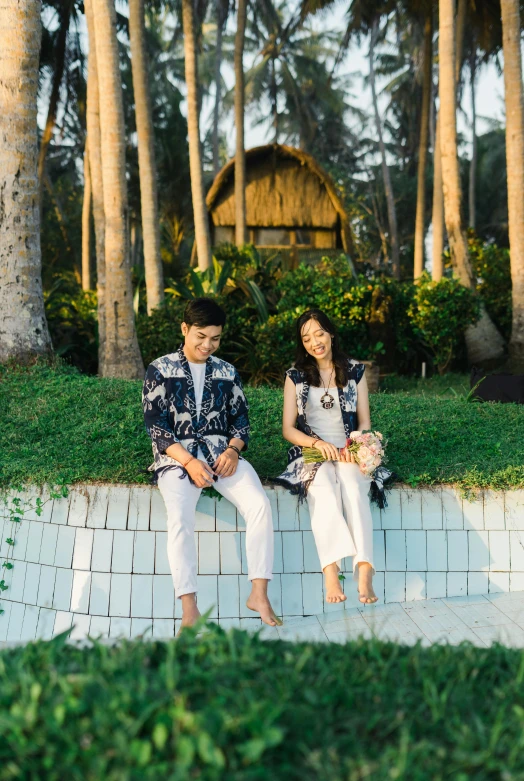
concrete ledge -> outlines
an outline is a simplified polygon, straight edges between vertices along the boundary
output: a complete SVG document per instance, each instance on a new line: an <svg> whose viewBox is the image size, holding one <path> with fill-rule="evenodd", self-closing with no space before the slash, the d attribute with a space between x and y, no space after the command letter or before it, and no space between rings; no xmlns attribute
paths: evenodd
<svg viewBox="0 0 524 781"><path fill-rule="evenodd" d="M139 486L74 486L66 499L50 500L45 490L28 489L21 498L27 510L21 523L11 522L8 510L14 495L4 495L0 509L0 562L9 558L14 568L5 572L6 590L1 597L0 642L49 637L75 624L74 638L89 634L113 637L138 635L152 625L154 637L173 636L181 607L174 594L166 553L166 519L163 501L157 489ZM524 491L486 492L473 501L465 501L452 486L430 490L399 487L390 492L388 510L373 512L376 576L375 587L381 602L399 602L524 590ZM224 625L256 626L260 623L245 606L248 591L244 522L230 502L202 497L198 505L196 531L199 566L199 606ZM277 612L285 617L311 615L340 609L339 605L327 606L324 601L322 578L306 505L298 506L296 499L282 488L267 488L273 511L275 535L275 567L269 593ZM347 576L344 585L348 598L345 608L358 606L355 584L351 576L351 558L342 563ZM40 518L33 512L37 495L45 502ZM6 538L15 539L15 546L7 546Z"/></svg>

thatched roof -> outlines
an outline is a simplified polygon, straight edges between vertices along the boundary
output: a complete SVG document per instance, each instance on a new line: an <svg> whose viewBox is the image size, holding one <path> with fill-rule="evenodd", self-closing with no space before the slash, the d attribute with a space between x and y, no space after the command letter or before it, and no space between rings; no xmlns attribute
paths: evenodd
<svg viewBox="0 0 524 781"><path fill-rule="evenodd" d="M347 215L332 179L310 155L297 148L275 144L271 144L246 150L246 222L249 227L267 227L335 229L340 228L342 243L345 251L349 252L352 246L351 232ZM234 157L218 173L207 196L206 201L214 226L235 226L234 179Z"/></svg>

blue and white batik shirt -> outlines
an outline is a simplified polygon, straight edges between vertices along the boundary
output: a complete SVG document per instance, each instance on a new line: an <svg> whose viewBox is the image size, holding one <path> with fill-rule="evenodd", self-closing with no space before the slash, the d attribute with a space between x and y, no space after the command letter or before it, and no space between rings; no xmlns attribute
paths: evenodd
<svg viewBox="0 0 524 781"><path fill-rule="evenodd" d="M185 477L188 472L176 461L164 452L173 444L180 443L196 458L200 449L207 463L212 466L233 438L242 439L247 450L249 431L248 405L239 374L231 364L214 356L207 357L200 417L197 412L194 383L189 364L181 346L176 352L159 358L151 363L147 369L142 396L145 425L152 442L154 461L148 469L155 473L155 481L166 468L180 470L180 477Z"/></svg>

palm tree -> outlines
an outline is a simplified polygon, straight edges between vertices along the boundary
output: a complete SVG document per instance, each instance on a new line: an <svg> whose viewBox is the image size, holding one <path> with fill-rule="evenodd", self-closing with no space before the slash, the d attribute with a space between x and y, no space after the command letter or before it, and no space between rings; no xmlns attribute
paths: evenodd
<svg viewBox="0 0 524 781"><path fill-rule="evenodd" d="M116 16L114 0L92 0L95 34L97 66L100 89L99 94L101 149L105 223L105 271L106 275L105 326L105 347L102 365L99 370L103 376L128 378L143 378L144 368L138 345L134 321L133 296L129 263L127 233L127 199L125 161L125 133L122 90L116 29Z"/></svg>
<svg viewBox="0 0 524 781"><path fill-rule="evenodd" d="M442 167L445 215L445 220L453 266L463 285L474 290L476 286L468 255L467 239L462 225L461 210L461 191L458 162L456 130L456 74L454 0L439 0L439 85L441 122L439 135ZM467 329L466 338L470 363L498 362L503 355L504 345L503 340L487 313L483 308L478 324Z"/></svg>
<svg viewBox="0 0 524 781"><path fill-rule="evenodd" d="M234 66L235 70L235 118L236 140L235 173L235 240L238 247L246 243L246 200L245 196L246 178L246 168L244 138L244 114L245 108L244 85L243 54L245 34L247 9L247 0L238 0L237 15L237 29L235 39Z"/></svg>
<svg viewBox="0 0 524 781"><path fill-rule="evenodd" d="M48 354L52 348L45 315L42 291L40 237L39 188L37 173L37 106L38 70L41 34L40 5L32 0L4 0L0 17L0 93L2 97L2 131L0 135L0 191L2 195L2 211L0 237L0 363L14 358L17 362L26 362L35 356Z"/></svg>
<svg viewBox="0 0 524 781"><path fill-rule="evenodd" d="M439 93L440 101L438 143L440 150L444 191L445 219L452 259L463 284L468 287L473 287L472 271L468 259L467 240L461 224L461 193L458 162L456 128L456 79L455 72L457 59L455 55L455 33L454 0L439 0Z"/></svg>
<svg viewBox="0 0 524 781"><path fill-rule="evenodd" d="M132 71L138 145L140 189L145 275L148 315L164 300L164 282L160 246L159 216L157 190L157 176L154 145L154 133L147 81L147 66L145 36L144 0L129 0L129 24Z"/></svg>
<svg viewBox="0 0 524 781"><path fill-rule="evenodd" d="M199 126L199 106L195 20L192 0L182 0L182 12L184 36L185 68L187 91L187 109L191 183L196 247L199 270L206 270L212 263L208 215L205 200L201 145Z"/></svg>
<svg viewBox="0 0 524 781"><path fill-rule="evenodd" d="M215 0L216 35L215 56L215 72L214 76L215 84L215 99L213 113L212 147L213 155L213 176L216 176L220 168L219 149L219 128L220 112L222 89L222 79L221 68L222 64L223 32L224 28L229 12L230 0Z"/></svg>
<svg viewBox="0 0 524 781"><path fill-rule="evenodd" d="M444 215L444 202L440 137L440 110L437 115L435 132L433 189L433 205L432 222L433 236L432 259L432 277L434 281L439 281L443 274L443 259L445 226ZM462 53L468 0L458 0L456 24L455 69L455 81L458 88L462 65Z"/></svg>
<svg viewBox="0 0 524 781"><path fill-rule="evenodd" d="M82 290L87 291L92 289L91 258L91 219L92 197L88 143L86 137L86 142L84 154L84 185L83 196L82 219Z"/></svg>
<svg viewBox="0 0 524 781"><path fill-rule="evenodd" d="M347 77L336 78L331 60L336 60L340 47L340 35L328 31L314 29L307 17L317 9L295 9L290 13L290 4L285 1L274 3L270 0L251 5L245 46L255 53L253 65L245 74L246 102L256 107L255 124L266 125L271 120L270 131L275 142L295 145L313 154L322 164L342 166L342 160L354 162L355 135L346 120L350 111L362 124L364 114L346 102L349 85Z"/></svg>
<svg viewBox="0 0 524 781"><path fill-rule="evenodd" d="M414 252L414 280L418 279L422 275L424 268L424 246L425 190L425 181L429 128L430 102L432 98L432 38L433 34L432 9L430 5L426 12L424 24L423 73L423 84L422 107L418 161L417 188L417 201L415 227Z"/></svg>
<svg viewBox="0 0 524 781"><path fill-rule="evenodd" d="M477 159L476 104L476 81L477 63L476 50L472 49L469 60L470 80L470 94L472 110L472 117L471 121L472 133L472 155L470 164L469 177L468 198L469 214L468 225L470 229L475 229L476 220L475 197Z"/></svg>
<svg viewBox="0 0 524 781"><path fill-rule="evenodd" d="M522 69L520 43L520 20L518 0L501 0L503 30L504 76L506 112L506 142L509 238L512 285L512 329L509 347L509 357L511 369L516 372L524 372L524 203L523 199L524 187L524 131L522 81Z"/></svg>
<svg viewBox="0 0 524 781"><path fill-rule="evenodd" d="M387 163L385 147L382 130L382 122L379 111L375 85L374 64L374 52L379 30L379 21L377 16L373 22L371 31L369 53L369 78L372 95L372 100L379 146L384 187L386 198L390 236L393 275L398 279L400 278L400 264L398 234L396 211L395 203L389 168Z"/></svg>
<svg viewBox="0 0 524 781"><path fill-rule="evenodd" d="M92 198L93 217L95 232L96 262L98 337L98 358L99 368L103 365L105 353L105 341L106 327L105 318L106 284L105 261L105 223L101 147L98 73L96 51L96 39L93 12L92 0L84 0L89 44L86 118Z"/></svg>
<svg viewBox="0 0 524 781"><path fill-rule="evenodd" d="M75 11L76 0L55 0L52 4L56 9L59 21L53 55L53 69L52 84L46 120L41 140L38 164L38 171L40 186L44 186L44 168L47 151L51 141L56 121L60 98L60 93L66 64L68 36L71 18Z"/></svg>
<svg viewBox="0 0 524 781"><path fill-rule="evenodd" d="M432 279L435 281L440 281L443 275L444 230L444 202L443 197L442 172L440 142L440 110L437 115L435 126L435 139L433 153L433 191L432 214Z"/></svg>

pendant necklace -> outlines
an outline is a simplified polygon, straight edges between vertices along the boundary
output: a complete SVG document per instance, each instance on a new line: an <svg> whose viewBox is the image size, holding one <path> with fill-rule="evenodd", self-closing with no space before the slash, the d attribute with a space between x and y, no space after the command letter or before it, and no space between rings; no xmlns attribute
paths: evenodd
<svg viewBox="0 0 524 781"><path fill-rule="evenodd" d="M333 367L326 387L323 382L321 377L322 385L324 388L324 393L320 399L320 402L323 408L327 410L333 408L334 404L334 399L332 395L328 391L331 381L333 375L334 367Z"/></svg>

